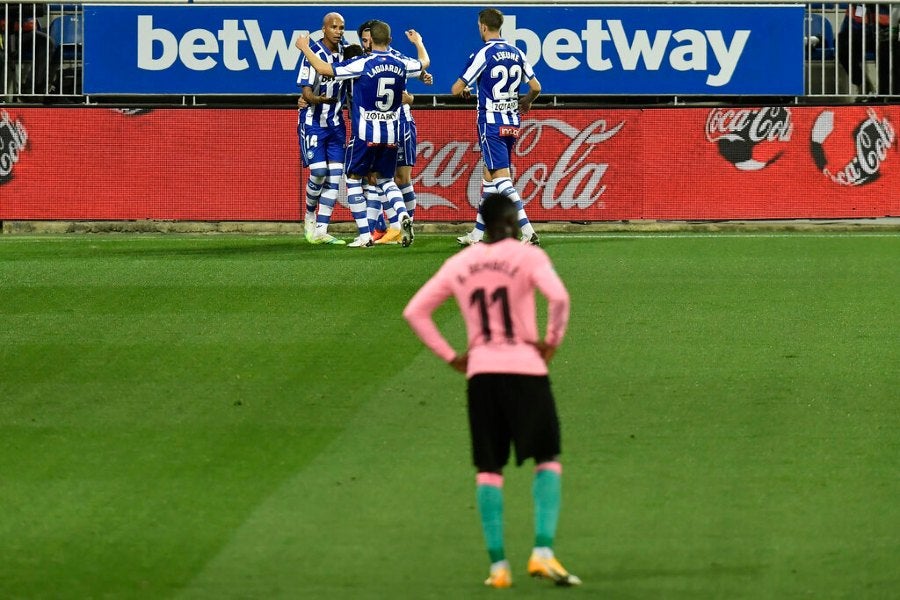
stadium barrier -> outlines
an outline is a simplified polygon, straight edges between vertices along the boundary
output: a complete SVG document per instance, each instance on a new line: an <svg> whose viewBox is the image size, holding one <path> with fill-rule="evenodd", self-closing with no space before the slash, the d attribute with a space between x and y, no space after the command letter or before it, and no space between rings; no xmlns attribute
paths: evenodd
<svg viewBox="0 0 900 600"><path fill-rule="evenodd" d="M81 4L56 4L44 2L19 2L15 3L4 3L0 8L0 67L2 99L8 102L29 102L64 99L76 102L87 102L88 98L82 94L83 71L83 16Z"/></svg>
<svg viewBox="0 0 900 600"><path fill-rule="evenodd" d="M515 179L534 221L694 220L900 217L900 164L896 136L900 106L762 107L694 107L635 109L534 110L525 117L514 160ZM303 177L299 164L295 109L191 109L119 110L95 107L20 108L9 104L0 110L0 220L108 220L299 221ZM417 110L419 157L414 172L420 221L465 222L473 219L480 191L481 166L474 135L475 110ZM350 220L342 190L335 221Z"/></svg>
<svg viewBox="0 0 900 600"><path fill-rule="evenodd" d="M851 102L861 98L890 100L900 96L900 45L897 22L900 15L900 0L888 2L862 2L849 4L805 3L805 21L795 38L803 41L802 76L790 93L749 93L758 96L781 96L794 103L830 100ZM0 70L2 74L2 99L8 102L65 102L70 103L121 102L121 97L85 96L85 51L83 31L94 22L81 3L60 4L45 2L4 3L0 8ZM216 2L218 9L208 3L183 0L157 0L151 4L120 2L119 8L106 6L112 2L92 2L94 16L141 7L147 12L175 9L188 16L202 11L247 9L252 12L293 10L305 20L316 20L323 7L302 3L252 2ZM131 23L126 27L98 28L90 40L98 50L88 69L98 69L99 61L130 57L138 40ZM695 88L687 93L671 93L654 75L648 88L632 87L625 92L599 84L587 92L597 101L619 98L623 93L644 95L649 104L664 96L668 102L689 104L706 98ZM573 53L589 35L572 30L555 29L552 56L561 69L559 82L578 81L584 77L565 78L569 63L577 59ZM745 2L737 3L714 3L674 2L666 6L642 6L646 10L673 10L672 6L692 5L694 10L715 7L736 11L774 6L784 8L802 6L786 2ZM144 94L143 102L196 105L222 100L200 94L183 94L151 89L133 93ZM608 19L611 11L642 9L640 4L607 0L603 2L573 2L569 11L588 11L592 19ZM250 87L250 91L223 92L231 103L251 103L268 92ZM550 38L539 38L524 28L517 43L529 51L547 46ZM474 10L472 0L459 0L451 5L423 1L421 9L435 11L457 9ZM795 52L780 52L775 60L761 55L757 60L773 69L784 67L793 73L793 64L786 66ZM712 64L717 57L711 39L709 48L692 48L682 59L701 53ZM389 7L350 3L344 10L364 14ZM768 42L792 40L795 34L763 30ZM519 3L499 1L498 6L513 3L525 10L549 10L549 5L531 2ZM122 64L110 64L108 82L122 82ZM168 36L146 40L155 48L150 55L154 61ZM447 86L443 80L439 89L419 91L423 94L433 93L436 104ZM547 85L548 96L570 93ZM590 42L585 42L583 61L590 62ZM290 52L292 38L286 30L285 52ZM163 31L159 18L148 34ZM234 29L232 39L246 39L246 34ZM209 61L204 48L194 58ZM554 69L548 65L539 65L548 77ZM432 36L432 43L443 43L443 34ZM131 105L142 105L141 97L132 97ZM571 13L561 14L559 24L564 23ZM266 52L276 38L266 38ZM284 84L289 88L294 78L287 77ZM620 69L613 81L622 80ZM212 81L224 80L216 74ZM737 88L735 94L748 93ZM688 28L675 33L695 31Z"/></svg>

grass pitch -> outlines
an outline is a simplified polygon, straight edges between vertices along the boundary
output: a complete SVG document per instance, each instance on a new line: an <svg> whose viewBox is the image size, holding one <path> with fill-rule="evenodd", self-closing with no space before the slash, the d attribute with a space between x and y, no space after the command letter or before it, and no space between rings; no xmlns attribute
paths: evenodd
<svg viewBox="0 0 900 600"><path fill-rule="evenodd" d="M451 236L419 236L411 249L309 247L298 237L85 236L0 238L0 598L463 598L499 595L480 586L488 568L475 507L464 407L464 380L425 351L400 319L405 302L455 248ZM510 597L536 597L554 593L587 598L891 598L900 590L900 262L900 234L777 234L545 236L545 245L573 298L570 332L550 369L563 425L564 501L556 553L586 584L563 592L523 575L531 540L530 468L508 469L506 491L507 546L516 579ZM456 347L464 342L461 320L451 302L436 317Z"/></svg>

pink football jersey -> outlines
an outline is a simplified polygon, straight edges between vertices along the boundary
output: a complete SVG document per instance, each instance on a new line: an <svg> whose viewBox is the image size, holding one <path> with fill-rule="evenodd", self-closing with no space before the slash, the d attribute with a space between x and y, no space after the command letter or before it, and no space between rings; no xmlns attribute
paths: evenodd
<svg viewBox="0 0 900 600"><path fill-rule="evenodd" d="M567 326L570 306L568 294L545 252L536 246L525 245L514 239L506 239L493 243L482 243L471 246L448 259L439 270L412 298L403 313L413 330L434 353L448 363L457 354L439 331L432 318L432 313L452 294L456 299L466 323L468 342L468 377L481 373L504 373L534 375L547 375L547 367L534 344L540 340L536 319L535 288L548 299L548 321L545 342L557 347L562 340Z"/></svg>

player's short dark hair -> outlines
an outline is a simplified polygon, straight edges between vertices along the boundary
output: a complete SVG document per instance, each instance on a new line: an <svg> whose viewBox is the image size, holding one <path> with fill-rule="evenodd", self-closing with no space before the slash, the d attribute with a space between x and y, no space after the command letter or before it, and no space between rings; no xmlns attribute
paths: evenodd
<svg viewBox="0 0 900 600"><path fill-rule="evenodd" d="M391 33L390 26L385 22L378 20L373 20L370 27L369 27L373 45L385 46L389 44L391 40Z"/></svg>
<svg viewBox="0 0 900 600"><path fill-rule="evenodd" d="M489 31L495 31L499 32L503 24L504 18L502 13L498 9L490 8L486 8L479 12L479 22L487 27Z"/></svg>
<svg viewBox="0 0 900 600"><path fill-rule="evenodd" d="M493 193L486 196L481 205L481 211L487 231L495 230L511 219L514 223L517 219L517 209L515 203L508 197L497 193Z"/></svg>
<svg viewBox="0 0 900 600"><path fill-rule="evenodd" d="M355 58L364 54L365 52L363 48L358 44L352 44L344 47L343 54L344 60Z"/></svg>
<svg viewBox="0 0 900 600"><path fill-rule="evenodd" d="M359 39L362 40L363 33L367 30L370 30L372 25L376 20L372 19L365 22L358 27L357 31Z"/></svg>

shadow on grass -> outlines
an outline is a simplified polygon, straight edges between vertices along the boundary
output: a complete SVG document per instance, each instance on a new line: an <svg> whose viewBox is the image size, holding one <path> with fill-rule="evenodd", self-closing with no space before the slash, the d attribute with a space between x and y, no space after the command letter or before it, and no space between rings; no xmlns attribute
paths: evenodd
<svg viewBox="0 0 900 600"><path fill-rule="evenodd" d="M246 255L311 254L316 251L342 248L337 246L312 246L299 237L295 240L267 240L256 238L238 238L194 239L156 237L152 239L143 238L90 240L73 238L70 243L48 245L37 243L33 245L16 247L14 252L0 254L0 260L24 260L94 259L106 257L163 258L170 257L221 257Z"/></svg>
<svg viewBox="0 0 900 600"><path fill-rule="evenodd" d="M332 249L338 247L311 246L299 237L296 241L268 241L256 239L245 239L186 242L182 240L174 240L169 244L163 240L149 248L138 245L127 245L119 247L103 248L92 255L105 254L120 256L145 257L216 257L284 254L288 255L301 253L306 254L314 251Z"/></svg>
<svg viewBox="0 0 900 600"><path fill-rule="evenodd" d="M618 569L596 573L599 581L628 581L654 579L679 578L708 578L731 577L757 577L767 569L764 565L724 565L717 563L712 563L704 567L684 568L630 568L626 567Z"/></svg>
<svg viewBox="0 0 900 600"><path fill-rule="evenodd" d="M150 238L137 235L127 238L105 238L101 240L86 238L72 238L72 243L47 245L38 243L27 246L17 246L14 252L0 256L0 260L49 260L82 258L89 259L106 256L144 258L163 258L267 256L283 255L287 258L298 257L310 259L320 256L334 257L336 252L342 256L385 256L385 253L397 252L407 256L411 255L437 257L445 259L463 250L453 236L427 234L418 236L410 248L402 248L396 245L357 249L339 245L310 245L302 236L265 238L257 236L223 236L171 237L161 235ZM571 238L555 237L543 239L542 248L551 252L555 247L629 241L634 242L635 238L611 237Z"/></svg>

